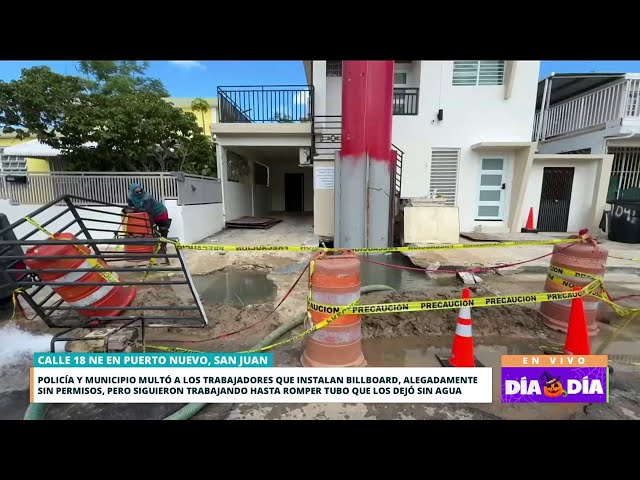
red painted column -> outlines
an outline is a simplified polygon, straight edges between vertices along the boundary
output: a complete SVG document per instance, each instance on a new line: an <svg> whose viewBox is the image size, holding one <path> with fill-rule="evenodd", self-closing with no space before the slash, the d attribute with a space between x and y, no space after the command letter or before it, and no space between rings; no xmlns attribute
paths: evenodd
<svg viewBox="0 0 640 480"><path fill-rule="evenodd" d="M344 248L387 247L390 241L388 237L390 216L391 175L394 167L390 154L391 150L393 82L394 61L343 61L342 117L342 141L339 162L339 171L336 175L338 196L336 205L337 245Z"/></svg>

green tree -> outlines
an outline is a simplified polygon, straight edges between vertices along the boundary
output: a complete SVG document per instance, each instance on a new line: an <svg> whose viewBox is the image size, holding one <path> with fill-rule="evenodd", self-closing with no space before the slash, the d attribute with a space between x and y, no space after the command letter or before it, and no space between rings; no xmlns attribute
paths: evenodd
<svg viewBox="0 0 640 480"><path fill-rule="evenodd" d="M79 61L78 71L87 77L90 92L108 95L136 92L153 93L165 98L169 95L160 80L147 77L146 73L149 67L149 62L131 61L86 61Z"/></svg>
<svg viewBox="0 0 640 480"><path fill-rule="evenodd" d="M68 115L75 111L81 102L87 87L87 83L79 77L58 74L52 71L47 67L35 67L22 70L20 79L7 82L0 81L0 127L3 133L15 133L18 138L25 138L33 135L40 139L51 139L61 132L65 124Z"/></svg>
<svg viewBox="0 0 640 480"><path fill-rule="evenodd" d="M81 62L81 69L89 78L62 75L52 72L48 67L37 67L23 70L20 79L9 82L0 82L0 129L6 133L14 132L22 138L33 134L44 143L61 150L68 170L129 171L176 170L182 168L185 172L201 174L202 170L215 171L215 153L211 140L203 134L194 114L184 112L165 101L161 95L167 94L162 84L144 76L145 67L137 62L92 62Z"/></svg>
<svg viewBox="0 0 640 480"><path fill-rule="evenodd" d="M191 103L191 107L194 112L200 112L202 121L202 126L203 134L207 135L205 119L205 114L209 112L210 108L209 109L209 104L205 99L201 98L195 98Z"/></svg>

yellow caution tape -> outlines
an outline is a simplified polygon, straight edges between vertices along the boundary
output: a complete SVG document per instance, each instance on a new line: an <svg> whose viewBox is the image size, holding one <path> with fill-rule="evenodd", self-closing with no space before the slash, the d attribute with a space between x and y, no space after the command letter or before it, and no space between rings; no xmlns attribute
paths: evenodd
<svg viewBox="0 0 640 480"><path fill-rule="evenodd" d="M84 260L86 260L94 269L99 270L99 274L108 281L114 283L119 283L119 279L118 276L113 274L113 272L105 271L97 260L98 259L88 258ZM33 226L40 231L49 237L54 239L54 235L45 229L29 216L25 216L24 219ZM81 249L79 245L73 245L80 253L85 254L85 252Z"/></svg>
<svg viewBox="0 0 640 480"><path fill-rule="evenodd" d="M570 277L589 279L602 279L603 277L598 275L594 275L569 269L565 267L561 267L551 264L549 267L549 272Z"/></svg>
<svg viewBox="0 0 640 480"><path fill-rule="evenodd" d="M159 241L173 244L176 249L202 251L295 251L312 252L316 251L331 252L335 252L349 250L358 253L380 253L459 249L491 248L500 247L530 246L535 245L548 245L568 243L577 243L582 241L585 237L573 239L551 239L535 241L515 241L499 243L487 243L451 244L419 246L373 248L331 248L311 246L271 246L267 245L249 246L225 245L199 244L187 244L161 237L160 236Z"/></svg>
<svg viewBox="0 0 640 480"><path fill-rule="evenodd" d="M599 281L594 281L580 291L534 293L526 294L477 297L466 299L426 300L380 304L359 305L346 310L342 306L320 304L315 302L308 302L308 309L322 313L333 313L340 309L345 314L359 315L440 310L453 309L465 307L485 307L515 305L526 303L535 303L551 301L568 300L590 294L600 285Z"/></svg>

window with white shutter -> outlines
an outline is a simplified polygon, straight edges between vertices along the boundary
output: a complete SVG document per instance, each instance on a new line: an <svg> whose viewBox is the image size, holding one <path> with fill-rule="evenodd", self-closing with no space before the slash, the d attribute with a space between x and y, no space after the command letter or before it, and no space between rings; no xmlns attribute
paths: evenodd
<svg viewBox="0 0 640 480"><path fill-rule="evenodd" d="M447 205L455 206L457 202L457 190L458 176L460 153L460 149L444 148L432 148L431 159L429 188L431 196L445 198Z"/></svg>
<svg viewBox="0 0 640 480"><path fill-rule="evenodd" d="M468 61L454 61L453 76L453 86L478 86L503 85L504 81L505 60L492 60Z"/></svg>
<svg viewBox="0 0 640 480"><path fill-rule="evenodd" d="M9 156L1 154L3 149L0 149L0 172L8 174L27 174L27 161L25 157Z"/></svg>

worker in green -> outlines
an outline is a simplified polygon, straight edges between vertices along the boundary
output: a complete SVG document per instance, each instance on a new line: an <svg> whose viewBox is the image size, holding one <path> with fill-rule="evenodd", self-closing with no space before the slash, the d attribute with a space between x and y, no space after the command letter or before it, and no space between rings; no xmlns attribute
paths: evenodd
<svg viewBox="0 0 640 480"><path fill-rule="evenodd" d="M161 237L167 238L172 221L169 217L167 209L164 204L156 199L150 194L138 183L132 183L129 188L129 192L127 200L127 207L123 209L123 213L140 212L147 212L153 225L156 225ZM166 242L162 242L158 253L162 254L166 254ZM164 261L169 264L168 258Z"/></svg>

